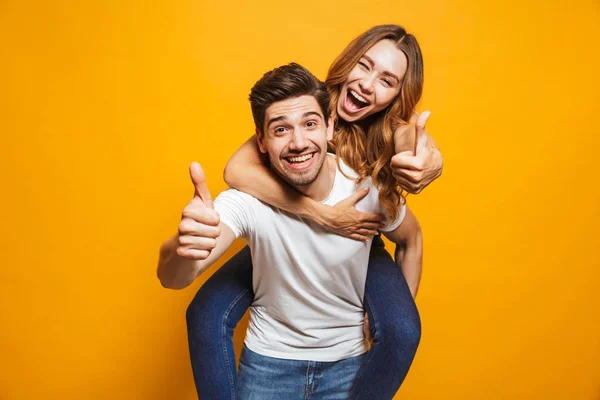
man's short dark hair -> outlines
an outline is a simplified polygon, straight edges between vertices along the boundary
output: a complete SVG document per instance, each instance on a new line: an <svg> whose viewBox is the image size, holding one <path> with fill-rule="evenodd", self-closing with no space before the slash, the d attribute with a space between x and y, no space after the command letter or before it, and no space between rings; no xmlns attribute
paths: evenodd
<svg viewBox="0 0 600 400"><path fill-rule="evenodd" d="M302 66L296 63L291 63L274 69L268 72L255 84L251 90L249 98L255 125L260 133L264 133L264 122L266 110L273 103L306 95L313 96L321 108L325 122L327 125L331 112L329 108L330 96L327 91L325 83L317 79L312 73Z"/></svg>

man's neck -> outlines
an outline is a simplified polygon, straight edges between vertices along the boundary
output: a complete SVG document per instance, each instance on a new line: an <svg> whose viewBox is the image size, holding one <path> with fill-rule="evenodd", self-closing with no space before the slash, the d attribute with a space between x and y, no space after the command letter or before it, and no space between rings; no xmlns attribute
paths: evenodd
<svg viewBox="0 0 600 400"><path fill-rule="evenodd" d="M316 179L310 185L294 186L297 190L306 196L318 202L326 199L329 195L333 187L337 167L335 159L326 153L326 159Z"/></svg>

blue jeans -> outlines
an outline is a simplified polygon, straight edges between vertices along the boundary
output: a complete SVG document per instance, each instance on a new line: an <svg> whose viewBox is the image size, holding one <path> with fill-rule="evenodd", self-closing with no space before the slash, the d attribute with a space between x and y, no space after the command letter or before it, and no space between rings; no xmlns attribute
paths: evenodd
<svg viewBox="0 0 600 400"><path fill-rule="evenodd" d="M371 348L366 354L357 375L349 398L354 400L371 399L383 400L392 398L399 388L409 370L420 340L421 328L419 315L405 279L400 269L386 251L380 238L376 237L371 248L366 282L365 309L368 313L373 343ZM233 330L253 301L251 256L249 248L245 247L210 277L199 290L186 312L191 362L199 400L236 400L237 375L233 341Z"/></svg>
<svg viewBox="0 0 600 400"><path fill-rule="evenodd" d="M344 400L348 398L356 375L363 361L365 354L334 362L323 362L274 358L261 355L244 346L240 359L237 395L239 400Z"/></svg>

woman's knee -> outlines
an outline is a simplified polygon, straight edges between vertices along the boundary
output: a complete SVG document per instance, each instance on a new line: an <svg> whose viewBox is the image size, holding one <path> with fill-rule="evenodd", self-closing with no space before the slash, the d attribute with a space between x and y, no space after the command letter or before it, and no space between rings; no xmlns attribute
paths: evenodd
<svg viewBox="0 0 600 400"><path fill-rule="evenodd" d="M375 332L375 338L380 345L383 344L389 351L394 352L416 351L421 339L421 327L420 316L415 306L414 309L398 314L393 318L388 318L382 321L377 321Z"/></svg>
<svg viewBox="0 0 600 400"><path fill-rule="evenodd" d="M218 297L216 296L204 295L202 286L199 291L188 306L186 312L186 321L189 333L191 333L195 336L205 337L204 332L213 332L218 329L220 329L225 313L225 307L219 305Z"/></svg>
<svg viewBox="0 0 600 400"><path fill-rule="evenodd" d="M235 327L248 307L251 305L253 297L252 288L252 267L249 249L246 247L230 259L203 284L186 310L186 319L188 326L188 330L206 330L214 332L217 328L221 329L224 322L229 327Z"/></svg>

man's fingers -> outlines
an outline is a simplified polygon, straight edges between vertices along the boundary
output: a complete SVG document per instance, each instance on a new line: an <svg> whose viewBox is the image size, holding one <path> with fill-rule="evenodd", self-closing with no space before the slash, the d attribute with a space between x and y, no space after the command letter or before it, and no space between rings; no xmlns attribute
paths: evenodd
<svg viewBox="0 0 600 400"><path fill-rule="evenodd" d="M190 248L178 247L177 250L177 254L181 257L187 258L195 260L203 260L209 257L211 251L203 250L192 249Z"/></svg>
<svg viewBox="0 0 600 400"><path fill-rule="evenodd" d="M187 218L183 218L179 225L178 230L179 235L188 235L204 237L211 238L215 238L219 237L221 232L220 227L208 225L200 223L193 219L185 217Z"/></svg>
<svg viewBox="0 0 600 400"><path fill-rule="evenodd" d="M185 208L182 213L182 218L189 218L197 222L215 227L219 226L220 220L220 216L214 209L210 209L203 206L199 206L192 203L201 201L198 199L194 199Z"/></svg>
<svg viewBox="0 0 600 400"><path fill-rule="evenodd" d="M190 218L200 223L212 226L218 226L220 222L220 217L218 213L213 209L207 208L200 202L204 203L199 199L195 197L182 212L182 218Z"/></svg>
<svg viewBox="0 0 600 400"><path fill-rule="evenodd" d="M204 172L201 167L197 162L192 162L189 168L190 176L194 186L195 190L194 195L202 199L206 207L213 209L213 205L212 198L208 189Z"/></svg>
<svg viewBox="0 0 600 400"><path fill-rule="evenodd" d="M180 235L178 238L179 246L189 249L201 250L205 250L210 251L216 247L216 239L212 238L201 237L188 235Z"/></svg>

